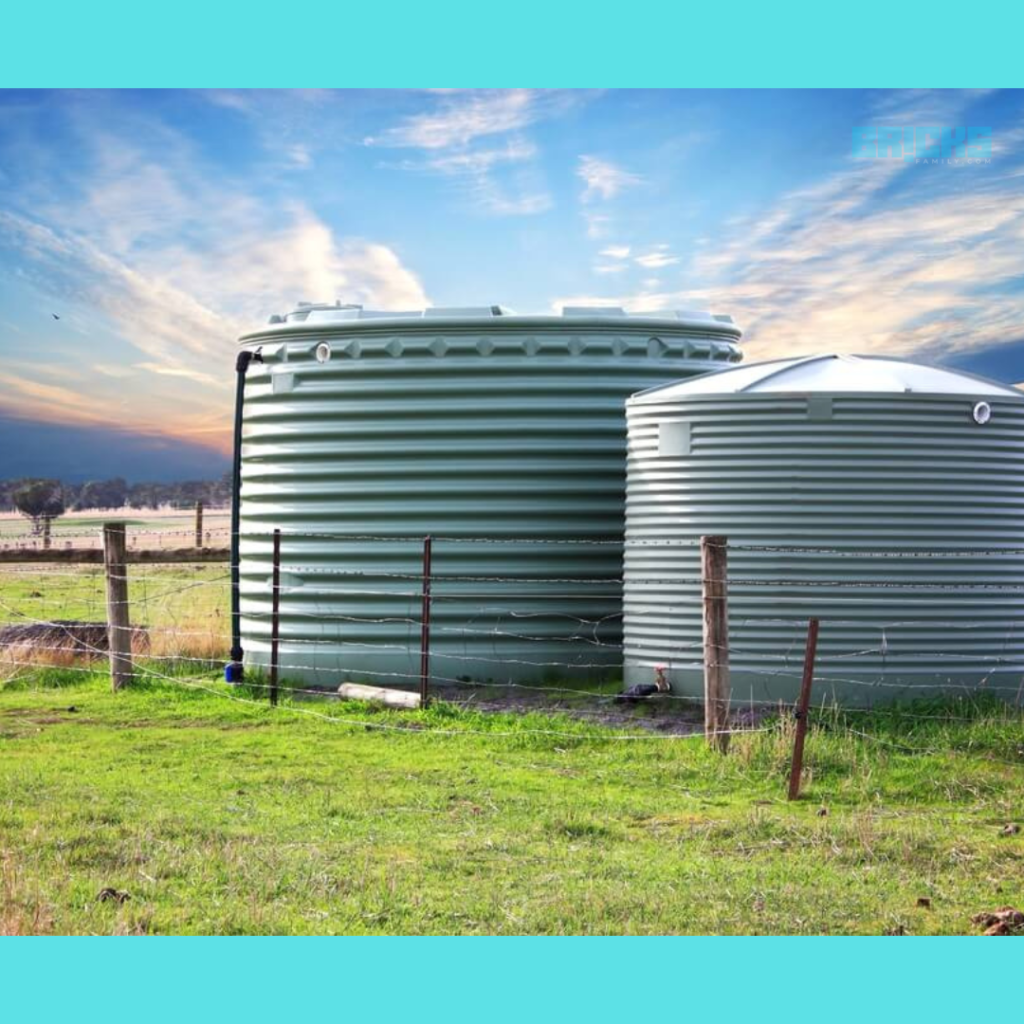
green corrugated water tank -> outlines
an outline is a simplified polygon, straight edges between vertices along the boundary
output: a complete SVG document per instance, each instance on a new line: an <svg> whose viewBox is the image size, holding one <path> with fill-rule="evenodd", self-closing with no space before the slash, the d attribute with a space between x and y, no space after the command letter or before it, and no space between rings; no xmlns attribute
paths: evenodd
<svg viewBox="0 0 1024 1024"><path fill-rule="evenodd" d="M621 551L625 481L624 399L635 390L739 362L739 330L729 318L700 313L628 315L623 310L566 308L561 316L516 316L498 307L376 314L357 307L304 305L240 340L244 346L262 349L263 363L252 363L246 385L242 442L241 545L242 638L248 664L267 665L270 627L271 530L283 530L281 665L284 676L335 686L343 679L413 685L419 672L420 537L434 535L431 666L434 679L540 680L621 675Z"/></svg>
<svg viewBox="0 0 1024 1024"><path fill-rule="evenodd" d="M650 682L662 665L676 693L698 697L703 693L700 535L726 535L729 543L730 660L733 702L791 700L798 694L807 619L822 619L814 698L855 704L985 688L1012 699L1024 680L1024 396L1013 387L964 374L886 358L826 355L756 364L645 391L628 401L628 470L624 613L626 682Z"/></svg>

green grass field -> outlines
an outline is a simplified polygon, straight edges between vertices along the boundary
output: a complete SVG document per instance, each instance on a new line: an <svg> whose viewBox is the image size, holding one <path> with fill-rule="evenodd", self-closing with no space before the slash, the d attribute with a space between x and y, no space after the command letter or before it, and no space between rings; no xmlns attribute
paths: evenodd
<svg viewBox="0 0 1024 1024"><path fill-rule="evenodd" d="M624 739L602 727L552 715L481 714L439 704L420 712L377 712L356 704L286 703L275 710L233 695L210 674L197 690L184 681L145 684L113 696L104 675L54 668L13 678L0 691L0 932L151 933L278 933L429 932L538 933L959 933L977 931L972 914L1024 901L1024 835L1005 827L1024 819L1024 724L1019 713L988 701L939 704L879 715L823 715L808 736L806 798L791 804L784 799L792 723L768 722L763 733L735 737L728 757L715 755L697 738ZM130 895L124 902L96 899L105 887Z"/></svg>
<svg viewBox="0 0 1024 1024"><path fill-rule="evenodd" d="M148 628L152 653L163 656L224 657L230 646L229 588L230 574L227 564L212 564L129 565L129 587L132 624ZM35 621L76 620L102 623L106 621L105 584L102 566L85 564L39 564L19 563L0 566L0 623L23 623ZM31 652L33 660L46 660L49 653L45 649ZM0 674L11 659L0 650ZM24 656L15 650L13 661L24 660Z"/></svg>
<svg viewBox="0 0 1024 1024"><path fill-rule="evenodd" d="M140 548L169 547L187 547L193 542L194 512L190 510L129 510L70 512L53 521L51 528L54 547L63 547L69 540L74 547L99 547L103 522L121 522L126 525L130 543ZM16 513L1 513L0 518L0 547L7 545L41 543L41 539L32 533L32 523ZM204 532L210 532L210 546L226 546L230 525L230 512L221 508L210 508L203 513Z"/></svg>

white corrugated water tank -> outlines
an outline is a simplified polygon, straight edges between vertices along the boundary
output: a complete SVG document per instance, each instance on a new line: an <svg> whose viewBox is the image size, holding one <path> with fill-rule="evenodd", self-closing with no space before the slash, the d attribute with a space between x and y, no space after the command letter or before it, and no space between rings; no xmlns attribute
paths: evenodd
<svg viewBox="0 0 1024 1024"><path fill-rule="evenodd" d="M702 696L702 620L699 543L701 535L726 535L729 542L730 655L734 701L794 699L798 691L806 622L812 616L822 620L814 698L859 704L938 693L990 690L1012 698L1024 675L1024 472L1024 395L1016 388L974 376L889 358L824 355L752 364L640 392L627 402L628 438L624 630L626 683L649 682L662 665L676 693Z"/></svg>

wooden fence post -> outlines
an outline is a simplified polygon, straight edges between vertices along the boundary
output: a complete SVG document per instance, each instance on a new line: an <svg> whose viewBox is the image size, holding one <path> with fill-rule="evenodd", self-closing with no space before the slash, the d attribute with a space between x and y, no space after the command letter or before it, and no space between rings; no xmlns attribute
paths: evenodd
<svg viewBox="0 0 1024 1024"><path fill-rule="evenodd" d="M727 558L728 538L723 536L702 536L701 544L703 615L705 734L708 743L724 754L729 746L729 704L731 692L729 661Z"/></svg>
<svg viewBox="0 0 1024 1024"><path fill-rule="evenodd" d="M127 571L126 528L123 523L106 523L103 527L104 561L106 580L108 641L112 687L115 692L131 681L133 673Z"/></svg>
<svg viewBox="0 0 1024 1024"><path fill-rule="evenodd" d="M796 713L797 722L792 759L788 795L788 799L793 800L799 798L803 758L803 754L816 655L816 650L819 626L819 619L813 618L809 620L802 683L798 707Z"/></svg>
<svg viewBox="0 0 1024 1024"><path fill-rule="evenodd" d="M203 547L203 516L204 506L202 500L197 500L195 507L195 547L198 549Z"/></svg>

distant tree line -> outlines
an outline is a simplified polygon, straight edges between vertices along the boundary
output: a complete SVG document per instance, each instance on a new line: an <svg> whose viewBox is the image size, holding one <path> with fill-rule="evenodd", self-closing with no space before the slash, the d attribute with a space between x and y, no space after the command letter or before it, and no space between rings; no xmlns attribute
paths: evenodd
<svg viewBox="0 0 1024 1024"><path fill-rule="evenodd" d="M142 482L129 485L123 478L73 483L63 482L57 479L27 478L0 480L0 511L19 511L38 525L44 521L74 511L132 508L141 509L158 509L164 507L190 507L200 500L210 507L228 505L231 499L231 473L227 472L217 480L175 482L171 483Z"/></svg>

